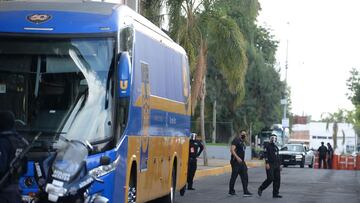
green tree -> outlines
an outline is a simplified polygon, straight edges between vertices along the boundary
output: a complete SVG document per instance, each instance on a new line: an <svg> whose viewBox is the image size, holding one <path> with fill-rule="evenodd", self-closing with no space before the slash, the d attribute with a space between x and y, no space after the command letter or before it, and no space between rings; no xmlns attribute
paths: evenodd
<svg viewBox="0 0 360 203"><path fill-rule="evenodd" d="M156 25L160 27L161 24L163 20L164 16L163 17L160 13L165 0L142 0L144 1L140 1L140 13Z"/></svg>
<svg viewBox="0 0 360 203"><path fill-rule="evenodd" d="M347 81L347 85L349 92L347 95L348 97L352 102L355 107L355 108L350 114L351 119L353 126L354 124L354 128L359 140L360 132L360 74L358 70L354 68L350 71L350 77Z"/></svg>
<svg viewBox="0 0 360 203"><path fill-rule="evenodd" d="M192 83L192 99L193 111L200 96L201 102L201 134L205 137L204 122L206 87L206 77L208 57L212 57L214 64L227 82L229 92L233 94L236 102L240 103L244 95L244 82L247 66L247 61L245 43L241 32L235 21L228 16L215 6L218 1L206 0L202 1L190 0L182 1L168 1L170 22L170 30L171 36L183 46L188 52L190 60L191 72L193 76Z"/></svg>
<svg viewBox="0 0 360 203"><path fill-rule="evenodd" d="M187 51L190 63L192 87L192 107L195 121L200 115L202 134L204 134L204 118L212 118L213 104L217 102L216 112L220 121L233 121L235 131L244 128L252 128L256 130L279 121L281 117L280 98L283 93L284 85L280 80L279 72L275 69L277 44L268 30L256 24L256 19L260 10L259 0L172 0L166 2L169 20L169 35ZM201 102L201 109L196 108L199 98Z"/></svg>
<svg viewBox="0 0 360 203"><path fill-rule="evenodd" d="M358 105L360 105L360 74L358 70L354 68L350 71L350 77L347 81L347 85L349 92L347 95L348 97L352 102L355 106Z"/></svg>

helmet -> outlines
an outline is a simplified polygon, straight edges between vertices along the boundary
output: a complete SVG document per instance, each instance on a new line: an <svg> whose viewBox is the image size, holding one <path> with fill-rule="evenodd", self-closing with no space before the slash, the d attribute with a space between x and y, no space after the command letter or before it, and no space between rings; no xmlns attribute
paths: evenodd
<svg viewBox="0 0 360 203"><path fill-rule="evenodd" d="M270 137L270 143L276 143L277 141L277 136L274 134L273 133Z"/></svg>
<svg viewBox="0 0 360 203"><path fill-rule="evenodd" d="M196 133L191 133L190 135L190 139L193 140L195 140L197 135Z"/></svg>

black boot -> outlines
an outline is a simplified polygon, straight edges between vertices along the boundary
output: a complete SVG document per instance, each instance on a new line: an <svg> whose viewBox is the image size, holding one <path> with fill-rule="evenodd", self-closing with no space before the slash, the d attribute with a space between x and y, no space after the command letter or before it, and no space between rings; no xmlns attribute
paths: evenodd
<svg viewBox="0 0 360 203"><path fill-rule="evenodd" d="M277 195L273 195L273 198L282 198L282 196L278 194Z"/></svg>

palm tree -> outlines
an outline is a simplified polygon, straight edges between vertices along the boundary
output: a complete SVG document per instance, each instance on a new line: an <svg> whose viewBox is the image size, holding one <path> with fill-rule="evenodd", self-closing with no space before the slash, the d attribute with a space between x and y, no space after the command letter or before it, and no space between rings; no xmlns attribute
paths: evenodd
<svg viewBox="0 0 360 203"><path fill-rule="evenodd" d="M323 113L321 116L323 122L326 122L326 130L329 130L329 126L331 122L332 124L333 135L334 151L337 147L337 143L338 127L338 123L346 122L346 120L349 124L349 116L346 115L346 111L342 109L339 109L337 112L333 113ZM344 131L342 131L343 137L343 145L345 142L345 135Z"/></svg>
<svg viewBox="0 0 360 203"><path fill-rule="evenodd" d="M191 79L191 103L193 115L197 106L197 100L201 100L200 117L201 115L201 131L202 139L205 145L204 108L206 95L206 83L207 61L210 55L215 62L216 67L218 67L222 74L224 79L228 86L230 92L235 96L234 101L239 104L244 96L244 84L247 65L246 47L244 38L237 23L227 15L222 13L218 7L213 5L219 0L170 0L165 2L168 10L169 24L169 30L170 36L186 50L189 59ZM206 146L205 146L204 155L205 164L207 165ZM153 0L148 2L153 2L157 4L166 1L157 0ZM147 4L147 8L151 8L151 4Z"/></svg>

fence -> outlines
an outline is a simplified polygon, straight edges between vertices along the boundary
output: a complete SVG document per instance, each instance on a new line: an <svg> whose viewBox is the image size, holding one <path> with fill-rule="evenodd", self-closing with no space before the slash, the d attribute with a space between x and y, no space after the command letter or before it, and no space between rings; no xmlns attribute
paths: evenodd
<svg viewBox="0 0 360 203"><path fill-rule="evenodd" d="M360 154L356 155L358 156L348 155L333 155L332 164L332 169L339 170L360 170ZM316 155L314 161L314 168L319 168L318 165L318 155Z"/></svg>
<svg viewBox="0 0 360 203"><path fill-rule="evenodd" d="M233 123L231 122L216 122L216 126L215 143L229 143L231 140L233 136ZM213 133L214 129L213 124L214 123L206 121L205 124L205 138L207 143L209 143L213 142ZM200 121L192 121L191 124L191 130L196 133L201 134L201 125Z"/></svg>

